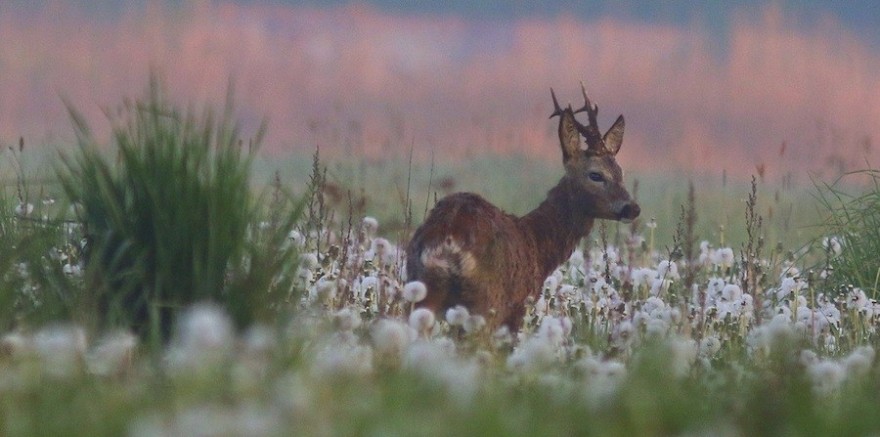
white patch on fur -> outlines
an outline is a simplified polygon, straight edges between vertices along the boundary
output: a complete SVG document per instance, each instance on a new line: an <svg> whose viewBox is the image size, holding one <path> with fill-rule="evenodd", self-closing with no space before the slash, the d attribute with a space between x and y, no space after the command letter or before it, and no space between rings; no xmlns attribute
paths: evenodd
<svg viewBox="0 0 880 437"><path fill-rule="evenodd" d="M420 260L426 269L433 269L442 270L454 274L462 276L467 276L476 270L477 264L473 254L467 251L462 250L460 245L451 237L447 237L441 244L434 246L425 248L421 253Z"/></svg>

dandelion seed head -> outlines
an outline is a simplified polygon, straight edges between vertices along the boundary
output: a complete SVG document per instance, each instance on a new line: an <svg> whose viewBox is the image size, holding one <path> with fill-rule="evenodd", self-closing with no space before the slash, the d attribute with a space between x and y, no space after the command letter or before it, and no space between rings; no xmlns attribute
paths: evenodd
<svg viewBox="0 0 880 437"><path fill-rule="evenodd" d="M409 317L409 326L421 335L426 337L433 327L435 320L435 316L433 312L426 308L420 308L413 310Z"/></svg>
<svg viewBox="0 0 880 437"><path fill-rule="evenodd" d="M87 347L87 338L84 328L74 325L52 325L39 330L33 337L32 343L34 350L39 358L43 368L49 375L62 378L70 376L82 369L83 362Z"/></svg>
<svg viewBox="0 0 880 437"><path fill-rule="evenodd" d="M362 223L362 228L366 237L369 239L373 239L377 234L379 226L378 220L376 218L369 216L363 218Z"/></svg>
<svg viewBox="0 0 880 437"><path fill-rule="evenodd" d="M658 265L657 269L658 277L666 279L679 279L677 264L673 261L666 260L662 260Z"/></svg>
<svg viewBox="0 0 880 437"><path fill-rule="evenodd" d="M570 256L568 261L571 266L580 268L580 267L584 266L585 260L583 252L581 249L575 249Z"/></svg>
<svg viewBox="0 0 880 437"><path fill-rule="evenodd" d="M661 319L654 318L650 318L646 324L646 335L653 337L663 337L668 333L669 329L669 324L665 320Z"/></svg>
<svg viewBox="0 0 880 437"><path fill-rule="evenodd" d="M416 303L421 301L425 299L427 295L427 287L423 282L419 281L411 281L406 284L403 289L402 297L407 301L412 303Z"/></svg>
<svg viewBox="0 0 880 437"><path fill-rule="evenodd" d="M698 352L698 348L696 342L690 339L672 339L669 344L671 353L671 369L674 375L680 378L686 376L689 372L696 360Z"/></svg>
<svg viewBox="0 0 880 437"><path fill-rule="evenodd" d="M86 360L88 370L93 374L104 376L119 375L130 369L133 364L134 356L138 343L137 337L132 333L128 331L116 331L106 335L99 340L97 344L88 354Z"/></svg>
<svg viewBox="0 0 880 437"><path fill-rule="evenodd" d="M168 353L167 362L171 370L178 373L190 370L210 369L230 359L235 339L231 320L223 310L213 304L196 304L183 313L178 322L176 334Z"/></svg>
<svg viewBox="0 0 880 437"><path fill-rule="evenodd" d="M328 302L336 298L337 292L337 284L335 279L323 276L317 280L315 284L316 298L319 302Z"/></svg>
<svg viewBox="0 0 880 437"><path fill-rule="evenodd" d="M872 367L875 355L874 349L870 346L860 346L843 359L843 363L842 363L846 370L846 374L852 377L863 377L868 375Z"/></svg>
<svg viewBox="0 0 880 437"><path fill-rule="evenodd" d="M552 316L548 316L543 318L538 330L538 337L542 339L553 346L557 346L561 345L565 338L565 330L560 319Z"/></svg>
<svg viewBox="0 0 880 437"><path fill-rule="evenodd" d="M470 315L466 307L460 305L456 305L456 306L448 309L445 314L445 318L449 325L454 326L463 326L465 322L469 317Z"/></svg>
<svg viewBox="0 0 880 437"><path fill-rule="evenodd" d="M509 370L516 371L523 373L534 373L546 369L559 360L555 348L549 343L540 338L530 337L519 345L507 358L506 365Z"/></svg>
<svg viewBox="0 0 880 437"><path fill-rule="evenodd" d="M14 214L19 217L29 217L33 213L34 209L34 205L30 203L23 203L18 203L14 209Z"/></svg>
<svg viewBox="0 0 880 437"><path fill-rule="evenodd" d="M470 315L464 322L462 326L466 333L471 334L478 332L486 326L486 322L485 318L481 315Z"/></svg>
<svg viewBox="0 0 880 437"><path fill-rule="evenodd" d="M735 301L741 298L743 294L742 289L738 285L734 284L728 284L723 287L721 294L721 299L728 301Z"/></svg>
<svg viewBox="0 0 880 437"><path fill-rule="evenodd" d="M413 331L406 325L398 321L389 319L382 319L375 323L371 331L371 337L376 350L380 353L385 355L400 356L415 336Z"/></svg>
<svg viewBox="0 0 880 437"><path fill-rule="evenodd" d="M722 344L720 340L715 336L706 336L700 341L699 350L699 356L707 358L712 358L721 350Z"/></svg>
<svg viewBox="0 0 880 437"><path fill-rule="evenodd" d="M807 367L807 372L813 383L813 389L816 394L822 396L830 395L837 391L841 386L846 377L845 368L841 365L832 361L826 360L821 360Z"/></svg>
<svg viewBox="0 0 880 437"><path fill-rule="evenodd" d="M341 374L344 375L365 376L373 373L373 349L366 346L346 344L336 344L332 345L328 345L318 350L314 357L312 364L312 372L319 376L328 377L333 377Z"/></svg>
<svg viewBox="0 0 880 437"><path fill-rule="evenodd" d="M318 257L315 253L310 252L300 255L300 266L305 269L311 270L315 269L320 265Z"/></svg>
<svg viewBox="0 0 880 437"><path fill-rule="evenodd" d="M362 320L358 312L349 307L347 307L337 311L334 315L334 322L337 329L344 332L350 332L360 327Z"/></svg>
<svg viewBox="0 0 880 437"><path fill-rule="evenodd" d="M732 267L735 261L735 255L733 249L728 247L724 247L718 249L715 253L715 257L713 257L712 262L715 265L722 268L728 268Z"/></svg>

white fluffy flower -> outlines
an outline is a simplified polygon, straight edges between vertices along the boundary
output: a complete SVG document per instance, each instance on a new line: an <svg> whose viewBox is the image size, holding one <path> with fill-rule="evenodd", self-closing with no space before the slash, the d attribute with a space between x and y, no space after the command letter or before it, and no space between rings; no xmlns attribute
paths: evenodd
<svg viewBox="0 0 880 437"><path fill-rule="evenodd" d="M98 343L89 353L87 357L87 365L90 372L97 375L105 376L109 376L123 373L130 368L133 362L135 350L138 344L137 336L127 331L117 331L104 336Z"/></svg>
<svg viewBox="0 0 880 437"><path fill-rule="evenodd" d="M334 321L337 328L338 329L343 332L348 332L352 331L360 326L362 321L360 315L355 311L348 307L347 307L340 310L334 314Z"/></svg>
<svg viewBox="0 0 880 437"><path fill-rule="evenodd" d="M435 315L431 310L424 308L420 308L413 310L409 317L409 326L421 335L426 336L433 327L435 320Z"/></svg>
<svg viewBox="0 0 880 437"><path fill-rule="evenodd" d="M484 317L480 315L472 315L467 318L463 324L463 327L466 333L470 334L479 331L486 325L486 321Z"/></svg>
<svg viewBox="0 0 880 437"><path fill-rule="evenodd" d="M234 334L232 322L226 313L216 306L208 304L198 304L185 312L178 322L176 335L169 351L168 364L172 370L178 371L187 370L196 370L216 366L230 358L234 345Z"/></svg>
<svg viewBox="0 0 880 437"><path fill-rule="evenodd" d="M469 317L469 313L466 307L459 305L449 308L446 312L445 317L450 326L463 326L465 322Z"/></svg>
<svg viewBox="0 0 880 437"><path fill-rule="evenodd" d="M362 221L362 228L367 239L373 239L376 235L378 230L379 224L377 219L370 216L366 216Z"/></svg>
<svg viewBox="0 0 880 437"><path fill-rule="evenodd" d="M403 291L402 297L407 301L412 303L416 303L424 300L427 295L427 290L426 286L423 282L419 281L413 281L408 283L404 286Z"/></svg>
<svg viewBox="0 0 880 437"><path fill-rule="evenodd" d="M86 332L83 328L73 325L54 325L40 330L33 336L33 348L48 374L57 377L64 377L69 376L81 369L87 346Z"/></svg>
<svg viewBox="0 0 880 437"><path fill-rule="evenodd" d="M371 331L371 337L377 351L383 354L400 356L414 337L409 326L395 320L383 319L376 322Z"/></svg>

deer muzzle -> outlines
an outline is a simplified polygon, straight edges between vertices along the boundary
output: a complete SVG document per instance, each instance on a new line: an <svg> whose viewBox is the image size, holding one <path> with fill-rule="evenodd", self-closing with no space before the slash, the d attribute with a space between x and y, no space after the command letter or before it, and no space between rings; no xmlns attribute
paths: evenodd
<svg viewBox="0 0 880 437"><path fill-rule="evenodd" d="M628 223L635 219L639 216L641 211L640 207L637 203L633 201L629 201L620 205L620 209L618 211L618 219L623 222Z"/></svg>

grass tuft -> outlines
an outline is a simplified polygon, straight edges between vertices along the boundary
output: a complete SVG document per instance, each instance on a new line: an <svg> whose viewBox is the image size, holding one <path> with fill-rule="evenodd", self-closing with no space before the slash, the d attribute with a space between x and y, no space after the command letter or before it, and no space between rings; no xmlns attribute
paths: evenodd
<svg viewBox="0 0 880 437"><path fill-rule="evenodd" d="M261 238L261 234L285 233L297 215L292 207L284 220L267 230L259 225L263 212L250 186L250 165L263 133L262 127L245 151L233 117L232 87L221 115L207 108L198 117L192 109L182 112L167 101L159 80L153 75L145 98L123 103L116 115L107 115L112 125L114 162L107 158L85 120L72 105L68 105L80 145L73 157L64 157L59 176L65 193L75 206L86 237L84 303L98 307L99 325L130 325L141 335L149 333L154 340L168 338L174 314L181 308L201 300L224 304L240 327L250 323L264 305L268 287L291 254L276 245L286 240L277 234Z"/></svg>

